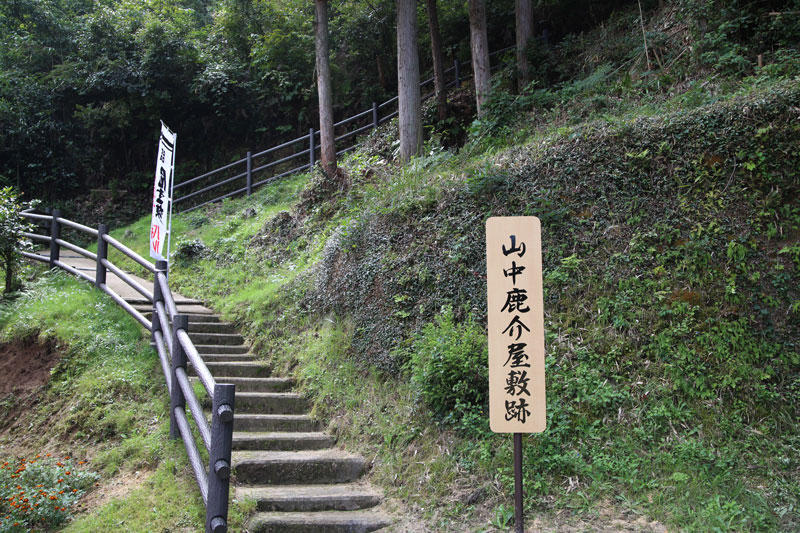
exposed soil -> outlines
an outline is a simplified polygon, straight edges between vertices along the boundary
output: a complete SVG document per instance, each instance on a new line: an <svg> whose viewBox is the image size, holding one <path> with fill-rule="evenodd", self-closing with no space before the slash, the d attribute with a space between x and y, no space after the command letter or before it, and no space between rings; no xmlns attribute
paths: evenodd
<svg viewBox="0 0 800 533"><path fill-rule="evenodd" d="M122 472L110 479L101 480L98 487L90 491L81 498L74 510L76 514L89 512L99 508L113 500L120 500L125 498L131 491L142 486L153 473L153 470L147 469L133 472Z"/></svg>
<svg viewBox="0 0 800 533"><path fill-rule="evenodd" d="M13 393L19 395L26 395L42 386L49 381L51 369L57 364L61 357L60 353L53 342L40 343L35 337L29 337L24 339L0 345L0 398Z"/></svg>

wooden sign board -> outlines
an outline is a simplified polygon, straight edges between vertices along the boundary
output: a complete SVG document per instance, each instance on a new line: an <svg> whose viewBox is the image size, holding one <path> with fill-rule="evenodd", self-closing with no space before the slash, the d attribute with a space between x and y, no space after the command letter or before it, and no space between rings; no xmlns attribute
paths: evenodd
<svg viewBox="0 0 800 533"><path fill-rule="evenodd" d="M546 430L546 416L541 238L541 224L537 217L492 217L486 221L487 269L490 429L497 433L537 433Z"/></svg>

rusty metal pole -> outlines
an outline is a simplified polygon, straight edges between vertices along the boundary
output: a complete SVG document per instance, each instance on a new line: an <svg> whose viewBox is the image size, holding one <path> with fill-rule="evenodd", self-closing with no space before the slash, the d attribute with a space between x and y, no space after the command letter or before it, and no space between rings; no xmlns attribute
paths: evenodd
<svg viewBox="0 0 800 533"><path fill-rule="evenodd" d="M522 466L522 433L514 433L514 466L515 488L515 533L524 533L523 502L523 481L522 477L523 473Z"/></svg>

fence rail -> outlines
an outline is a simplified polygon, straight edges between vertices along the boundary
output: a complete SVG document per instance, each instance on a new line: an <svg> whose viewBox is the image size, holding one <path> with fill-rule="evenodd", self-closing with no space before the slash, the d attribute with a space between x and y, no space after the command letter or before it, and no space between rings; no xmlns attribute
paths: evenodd
<svg viewBox="0 0 800 533"><path fill-rule="evenodd" d="M227 531L228 498L231 459L235 385L217 383L200 356L188 333L188 316L179 312L168 282L166 261L158 261L155 265L109 235L107 226L102 224L96 229L62 218L56 209L49 214L40 214L24 211L20 216L49 227L49 235L26 232L24 237L49 244L49 255L20 251L25 258L50 264L51 269L57 267L91 283L107 294L150 332L157 351L170 399L170 438L182 439L206 509L206 532L223 533ZM152 320L148 319L106 284L109 270L153 305ZM153 288L152 293L129 274L111 262L108 257L109 246L131 259L153 275ZM212 415L210 425L188 378L187 367L190 363L212 402ZM59 255L63 247L95 262L94 277L62 261ZM97 254L61 238L65 228L97 239ZM208 468L204 467L186 412L187 407L209 456Z"/></svg>
<svg viewBox="0 0 800 533"><path fill-rule="evenodd" d="M187 186L195 184L198 188L172 200L177 212L188 212L218 201L242 194L250 195L255 188L279 178L304 171L314 167L319 149L319 132L312 127L307 134L255 153L249 152L242 158L174 185L175 190L185 190ZM395 108L399 97L395 96L382 103L373 102L370 108L335 123L333 128L343 130L335 138L338 156L355 148L357 136L377 127L399 115ZM444 71L446 87L460 86L462 82L471 78L471 64L463 65L457 58L451 67ZM489 58L495 58L515 47L511 46L491 53ZM272 174L255 182L256 174L261 174L270 169L274 169ZM434 78L430 77L420 83L420 89L433 82ZM432 91L422 95L423 101L433 96L436 92ZM302 157L308 161L299 165L296 160ZM262 160L267 155L273 155L274 159L267 161ZM498 68L501 63L495 60L492 70ZM303 146L298 151L296 144Z"/></svg>

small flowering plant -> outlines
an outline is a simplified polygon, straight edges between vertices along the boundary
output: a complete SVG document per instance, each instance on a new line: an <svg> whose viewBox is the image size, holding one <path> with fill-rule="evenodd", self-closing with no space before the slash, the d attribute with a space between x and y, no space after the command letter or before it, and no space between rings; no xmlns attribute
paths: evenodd
<svg viewBox="0 0 800 533"><path fill-rule="evenodd" d="M20 532L40 529L47 530L59 525L69 518L72 507L88 488L95 484L99 476L87 470L84 461L75 461L67 457L60 459L47 454L36 456L30 459L0 460L0 533Z"/></svg>

